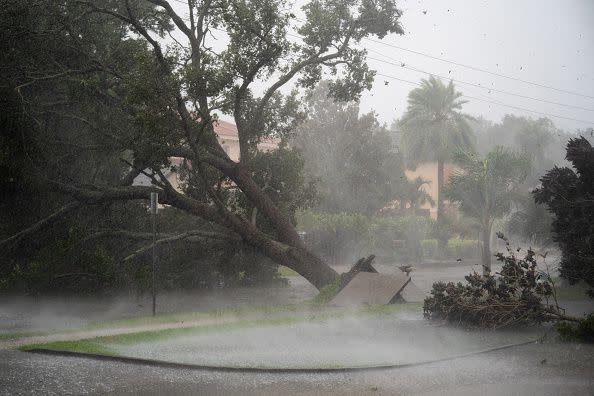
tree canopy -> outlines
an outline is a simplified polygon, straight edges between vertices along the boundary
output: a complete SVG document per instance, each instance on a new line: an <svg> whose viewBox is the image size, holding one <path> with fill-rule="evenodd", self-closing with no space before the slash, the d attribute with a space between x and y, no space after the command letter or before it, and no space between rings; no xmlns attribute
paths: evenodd
<svg viewBox="0 0 594 396"><path fill-rule="evenodd" d="M476 219L480 222L483 235L483 264L486 273L490 271L491 256L490 251L490 236L494 220L508 214L512 208L514 193L517 189L520 182L525 179L530 169L530 159L525 155L502 147L498 147L483 158L471 153L461 150L457 150L454 155L454 162L460 166L460 170L453 173L446 187L446 196L453 202L458 203L460 210L465 214Z"/></svg>
<svg viewBox="0 0 594 396"><path fill-rule="evenodd" d="M562 165L564 161L564 152L563 147L569 135L556 127L550 119L544 118L534 119L508 114L498 123L492 124L484 121L482 127L478 128L475 122L471 122L475 130L480 129L476 132L477 140L477 146L483 155L492 150L497 146L505 146L512 147L525 153L531 158L532 170L525 181L533 187L538 183L538 179L549 169L556 165Z"/></svg>
<svg viewBox="0 0 594 396"><path fill-rule="evenodd" d="M360 114L358 103L342 103L333 101L328 95L328 86L322 83L318 88L310 92L306 101L308 120L299 127L293 144L303 153L305 161L305 169L310 178L317 181L316 186L319 196L318 209L334 213L347 212L370 215L385 207L390 202L400 198L408 182L404 174L404 166L401 154L389 131L379 123L374 113Z"/></svg>
<svg viewBox="0 0 594 396"><path fill-rule="evenodd" d="M558 243L562 253L559 271L561 276L573 284L583 280L594 289L594 149L586 138L581 138L570 139L567 145L567 152L566 159L573 165L573 169L568 167L555 167L547 172L541 179L541 186L533 191L534 197L537 203L545 204L554 216L552 225L553 233L553 240ZM594 297L594 290L589 290L590 295Z"/></svg>
<svg viewBox="0 0 594 396"><path fill-rule="evenodd" d="M408 165L414 169L419 163L437 161L438 169L437 173L438 180L437 215L438 221L443 221L443 201L442 192L444 181L444 163L450 159L454 150L458 148L469 150L474 149L473 136L472 131L467 121L471 118L460 111L465 101L461 99L462 94L456 90L452 81L446 85L440 80L432 76L430 78L421 80L421 86L412 90L408 96L408 109L397 124L401 135L401 144L405 152Z"/></svg>
<svg viewBox="0 0 594 396"><path fill-rule="evenodd" d="M368 1L311 1L304 6L305 21L297 23L284 0L250 1L188 0L184 7L164 0L122 0L100 1L68 0L58 4L48 0L36 0L25 5L11 0L1 12L8 59L13 61L7 84L29 124L24 138L15 143L28 148L30 138L85 147L106 146L111 156L102 156L101 166L92 165L80 152L81 165L104 172L105 177L93 178L73 167L58 166L66 158L51 156L37 162L29 161L34 170L46 170L42 185L61 197L64 206L50 209L49 214L30 227L19 238L51 225L60 216L80 209L80 205L101 205L117 201L146 200L151 191L159 191L160 201L222 228L228 237L236 237L274 261L291 267L319 288L334 280L338 274L305 248L289 216L258 180L257 144L263 137L286 137L303 116L296 93L281 94L281 90L292 82L298 87L314 88L325 73L330 77L329 94L338 100L355 100L372 82L374 73L365 63L365 52L355 45L368 35L380 38L392 33L402 34L399 11L392 0ZM162 170L171 166L170 157L181 157L190 163L200 181L194 183L193 195L176 191L163 176ZM232 162L216 139L213 124L222 114L232 117L238 129L241 162ZM245 207L238 206L227 190L232 189L266 218L265 230L245 216ZM135 177L143 172L152 179L152 186L131 186ZM293 40L289 31L294 26L301 39ZM0 246L6 246L15 241L7 237ZM37 44L26 48L29 39Z"/></svg>
<svg viewBox="0 0 594 396"><path fill-rule="evenodd" d="M428 79L421 80L421 86L412 90L408 96L408 109L399 121L398 125L401 135L401 143L407 154L407 161L410 166L415 166L422 162L439 161L446 161L451 158L454 150L458 148L469 149L474 148L473 134L468 122L470 117L461 112L465 100L461 99L462 93L456 90L454 84L450 81L447 85L431 75Z"/></svg>

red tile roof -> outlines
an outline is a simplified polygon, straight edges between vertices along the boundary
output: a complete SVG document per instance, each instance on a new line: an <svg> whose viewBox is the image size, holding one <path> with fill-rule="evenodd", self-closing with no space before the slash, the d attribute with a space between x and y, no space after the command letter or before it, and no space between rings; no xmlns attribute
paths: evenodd
<svg viewBox="0 0 594 396"><path fill-rule="evenodd" d="M214 130L216 134L220 137L234 138L238 138L238 131L236 125L232 123L222 120L218 120L213 123Z"/></svg>
<svg viewBox="0 0 594 396"><path fill-rule="evenodd" d="M238 139L238 131L236 125L232 123L222 120L218 120L213 123L215 133L221 138L229 138ZM280 139L273 137L266 137L262 138L259 145L269 148L276 148L280 143Z"/></svg>

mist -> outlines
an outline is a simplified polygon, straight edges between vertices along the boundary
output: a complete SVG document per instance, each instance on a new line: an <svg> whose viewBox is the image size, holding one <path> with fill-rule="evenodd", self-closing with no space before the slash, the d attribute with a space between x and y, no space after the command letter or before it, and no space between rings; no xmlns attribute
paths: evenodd
<svg viewBox="0 0 594 396"><path fill-rule="evenodd" d="M0 8L0 232L0 394L138 393L145 394L422 394L499 393L586 394L594 389L592 369L594 196L594 3L587 1L556 2L381 0L240 0L229 2L200 0L9 1Z"/></svg>

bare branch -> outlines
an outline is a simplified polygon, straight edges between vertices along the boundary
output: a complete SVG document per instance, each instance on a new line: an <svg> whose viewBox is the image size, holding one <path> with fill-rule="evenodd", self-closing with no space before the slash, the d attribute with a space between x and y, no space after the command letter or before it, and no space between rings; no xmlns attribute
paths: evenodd
<svg viewBox="0 0 594 396"><path fill-rule="evenodd" d="M81 206L79 202L70 202L59 209L50 215L32 225L27 228L0 242L0 248L7 246L15 247L26 237L43 229L64 217L68 213L73 211Z"/></svg>
<svg viewBox="0 0 594 396"><path fill-rule="evenodd" d="M149 2L162 7L166 10L167 13L180 31L186 35L190 42L193 50L198 49L196 38L193 34L191 29L187 26L182 18L176 13L168 2L164 0L147 0Z"/></svg>
<svg viewBox="0 0 594 396"><path fill-rule="evenodd" d="M112 238L116 237L119 238L123 238L135 240L148 240L152 239L153 234L149 232L145 233L136 232L125 230L105 230L99 231L89 235L80 241L81 244L92 240L106 238Z"/></svg>
<svg viewBox="0 0 594 396"><path fill-rule="evenodd" d="M225 234L200 230L193 230L180 234L160 239L155 242L156 246L168 243L186 240L197 237L197 240L212 239L226 241L233 241L237 242L241 241L241 238L235 234ZM123 259L123 261L129 261L148 252L152 248L153 244L149 244L137 250Z"/></svg>
<svg viewBox="0 0 594 396"><path fill-rule="evenodd" d="M15 89L19 94L21 89L38 82L43 81L55 79L59 78L73 74L82 74L89 73L99 70L95 68L88 68L90 69L76 70L68 70L55 74L38 77L31 77L31 80L25 83L18 85Z"/></svg>

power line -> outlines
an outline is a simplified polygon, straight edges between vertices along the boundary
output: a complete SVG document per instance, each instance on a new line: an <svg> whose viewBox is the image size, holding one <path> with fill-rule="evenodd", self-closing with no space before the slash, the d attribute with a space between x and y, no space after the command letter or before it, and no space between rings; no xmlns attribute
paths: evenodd
<svg viewBox="0 0 594 396"><path fill-rule="evenodd" d="M440 75L433 73L407 65L406 63L382 54L374 50L369 50L371 51L392 60L399 62L399 64L369 56L366 58L404 68L410 70L426 74L432 75L441 79L450 80L458 83L467 85L486 90L505 94L522 98L556 105L571 108L587 111L594 112L594 109L588 108L551 101L544 99L532 97L512 92L484 86L480 84L472 83Z"/></svg>
<svg viewBox="0 0 594 396"><path fill-rule="evenodd" d="M407 65L405 62L390 57L372 49L366 48L369 51L389 59L399 62L399 64L369 56L366 57L370 59L388 64L400 67L421 73L435 76L441 79L451 80L458 83L467 85L486 90L490 92L496 92L535 101L571 108L585 111L594 112L594 108L589 108L552 101L546 99L538 98L489 87L478 84L455 79L430 72ZM287 33L288 36L302 40L304 38L300 35Z"/></svg>
<svg viewBox="0 0 594 396"><path fill-rule="evenodd" d="M501 102L488 100L467 95L463 94L462 97L463 97L488 103L511 108L518 110L525 111L541 115L568 120L579 122L591 125L594 125L593 121L584 120L541 112L534 110L512 105ZM381 73L377 73L377 75L387 78L419 86L422 84L412 81Z"/></svg>
<svg viewBox="0 0 594 396"><path fill-rule="evenodd" d="M520 82L531 85L553 90L560 92L592 99L594 99L594 96L592 96L550 86L518 78L502 74L479 68L474 66L468 65L438 57L432 55L402 47L374 39L364 38L364 40L398 49L407 52L412 53L443 62L455 65L461 67L507 79Z"/></svg>
<svg viewBox="0 0 594 396"><path fill-rule="evenodd" d="M363 40L374 43L394 48L403 51L426 57L431 59L436 60L472 70L511 80L520 82L531 85L577 96L586 97L584 98L594 99L594 96L583 94L576 92L554 87L547 85L499 73L473 66L449 60L442 58L418 51L413 50L370 38L364 37ZM307 21L296 17L294 19L303 23Z"/></svg>
<svg viewBox="0 0 594 396"><path fill-rule="evenodd" d="M454 81L458 83L463 84L490 91L497 92L518 97L540 102L552 104L581 110L594 112L594 109L586 108L578 106L566 104L528 96L512 92L491 88L478 84L472 83L443 76L406 65L405 63L380 53L378 54L401 63L399 64L369 56L367 58L395 66L401 67L407 69L425 74L433 75L441 79L445 79ZM559 116L528 109L516 106L509 105L498 102L493 102L488 100L465 95L466 97L481 101L504 106L520 110L528 111L533 113L570 120L591 124L592 122L563 116ZM288 36L294 37L302 40L303 37L295 34L287 33ZM367 49L372 52L378 53L378 51ZM410 81L399 79L404 82L410 82ZM378 75L382 75L379 72Z"/></svg>
<svg viewBox="0 0 594 396"><path fill-rule="evenodd" d="M506 107L541 115L584 123L590 125L594 125L593 121L584 120L547 113L499 102L475 97L467 95L461 95L464 97L475 100ZM569 107L580 108L578 109L589 111L594 111L594 109L590 109L548 101L543 99L535 98L509 92L486 87L477 84L451 79L456 82L494 91L538 101ZM447 77L441 76L418 69L400 65L384 60L371 57L368 56L368 58L393 65L402 67L427 74L432 74L440 78L450 79ZM377 73L377 75L407 83L419 86L422 84L419 83L380 73ZM302 40L304 39L301 35L293 34L287 32L287 35ZM370 39L365 39L390 46L394 45ZM561 91L587 97L589 96L574 93L562 90ZM399 49L401 47L393 46ZM551 87L546 87L549 88L556 89Z"/></svg>

